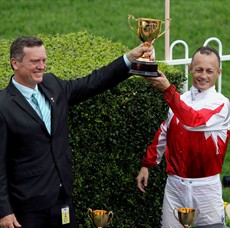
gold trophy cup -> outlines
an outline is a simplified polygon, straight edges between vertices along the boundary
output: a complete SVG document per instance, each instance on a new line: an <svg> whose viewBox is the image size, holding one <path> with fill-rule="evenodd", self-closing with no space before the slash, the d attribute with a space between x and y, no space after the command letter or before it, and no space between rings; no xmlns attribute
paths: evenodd
<svg viewBox="0 0 230 228"><path fill-rule="evenodd" d="M196 215L200 213L199 209L189 208L175 208L173 212L175 217L184 227L185 228L189 228L191 224L192 224L194 220Z"/></svg>
<svg viewBox="0 0 230 228"><path fill-rule="evenodd" d="M90 208L88 208L88 216L89 218L94 224L97 228L101 228L105 227L111 222L113 217L113 213L112 211L100 210L93 210Z"/></svg>
<svg viewBox="0 0 230 228"><path fill-rule="evenodd" d="M141 18L135 19L134 16L130 15L128 17L128 22L130 26L131 30L135 31L131 24L131 19L135 20L137 23L136 36L145 44L143 45L149 46L153 44L156 40L166 32L166 29L165 31L161 33L161 26L165 21L162 22L161 20L145 18ZM146 58L143 56L132 62L131 70L129 72L130 74L139 75L147 77L155 77L159 76L158 73L158 65L155 61L155 52L154 54L154 59L153 61L148 58ZM169 20L171 19L167 19L165 20Z"/></svg>

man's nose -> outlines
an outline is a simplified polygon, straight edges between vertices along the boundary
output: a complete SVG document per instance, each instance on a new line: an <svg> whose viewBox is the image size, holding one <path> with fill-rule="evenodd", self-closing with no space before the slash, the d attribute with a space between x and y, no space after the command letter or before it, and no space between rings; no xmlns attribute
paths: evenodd
<svg viewBox="0 0 230 228"><path fill-rule="evenodd" d="M45 63L42 61L38 63L37 68L40 69L45 69L46 67L46 63Z"/></svg>
<svg viewBox="0 0 230 228"><path fill-rule="evenodd" d="M206 77L207 75L207 74L206 70L204 70L202 71L200 76L202 77Z"/></svg>

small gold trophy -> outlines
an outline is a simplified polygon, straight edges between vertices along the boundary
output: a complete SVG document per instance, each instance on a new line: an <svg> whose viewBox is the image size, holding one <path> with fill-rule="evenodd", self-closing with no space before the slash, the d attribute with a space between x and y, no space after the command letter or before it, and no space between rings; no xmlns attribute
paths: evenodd
<svg viewBox="0 0 230 228"><path fill-rule="evenodd" d="M191 224L192 224L194 220L196 215L198 215L195 213L200 213L199 209L189 208L175 208L173 212L175 217L184 227L185 228L189 228ZM177 210L177 214L176 212Z"/></svg>
<svg viewBox="0 0 230 228"><path fill-rule="evenodd" d="M112 211L100 210L93 210L90 208L88 208L88 216L89 218L94 224L97 228L101 228L105 227L111 222L113 217L113 213Z"/></svg>
<svg viewBox="0 0 230 228"><path fill-rule="evenodd" d="M227 203L225 207L225 211L228 218L230 219L230 203Z"/></svg>
<svg viewBox="0 0 230 228"><path fill-rule="evenodd" d="M134 16L130 15L128 17L128 22L130 26L131 30L135 31L131 24L130 19L137 21L137 27L136 34L139 39L145 44L143 45L149 46L153 44L156 40L166 32L166 30L160 34L161 30L161 26L165 21L162 22L161 20L145 18L141 18L135 19ZM128 72L131 74L144 76L149 77L155 77L159 76L158 73L158 65L155 61L155 52L154 54L154 59L153 61L148 58L144 57L144 56L137 59L136 61L132 62L131 70ZM171 19L166 19L169 20Z"/></svg>

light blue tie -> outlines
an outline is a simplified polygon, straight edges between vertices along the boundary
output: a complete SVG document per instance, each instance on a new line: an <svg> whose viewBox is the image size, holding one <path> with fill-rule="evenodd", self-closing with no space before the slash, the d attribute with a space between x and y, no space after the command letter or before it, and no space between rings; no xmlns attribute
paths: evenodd
<svg viewBox="0 0 230 228"><path fill-rule="evenodd" d="M45 99L45 97L40 94L37 90L34 90L32 95L31 97L32 101L36 106L36 110L39 115L45 124L46 127L49 133L50 133L51 129L51 119L50 106L49 102Z"/></svg>

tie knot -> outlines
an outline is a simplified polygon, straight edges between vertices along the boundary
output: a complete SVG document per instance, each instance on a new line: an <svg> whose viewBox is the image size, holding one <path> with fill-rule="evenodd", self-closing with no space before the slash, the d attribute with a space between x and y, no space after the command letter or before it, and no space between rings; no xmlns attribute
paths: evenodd
<svg viewBox="0 0 230 228"><path fill-rule="evenodd" d="M34 98L36 98L38 94L38 91L34 90L31 97Z"/></svg>
<svg viewBox="0 0 230 228"><path fill-rule="evenodd" d="M32 101L33 100L37 100L38 102L39 98L39 94L38 91L34 90L31 96Z"/></svg>
<svg viewBox="0 0 230 228"><path fill-rule="evenodd" d="M38 97L38 92L34 90L31 96L31 98L32 102L36 105L38 105L38 99L37 95Z"/></svg>

